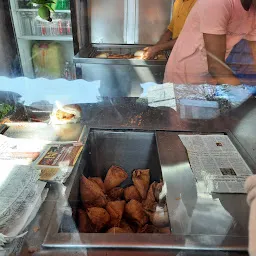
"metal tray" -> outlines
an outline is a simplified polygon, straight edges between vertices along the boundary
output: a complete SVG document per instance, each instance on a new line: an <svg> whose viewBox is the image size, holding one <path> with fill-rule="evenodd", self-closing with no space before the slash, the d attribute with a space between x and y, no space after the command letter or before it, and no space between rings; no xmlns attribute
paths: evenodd
<svg viewBox="0 0 256 256"><path fill-rule="evenodd" d="M101 247L104 240L104 246L115 247L129 247L137 244L138 248L143 248L149 241L147 234L123 234L124 239L120 239L115 235L103 233L99 234L84 233L78 234L76 223L72 217L81 203L79 194L79 179L82 173L87 177L101 177L104 179L109 168L113 164L121 166L128 172L128 179L121 184L122 188L132 184L132 171L139 168L143 169L148 167L150 170L151 182L162 180L162 174L159 160L154 132L125 131L97 130L92 130L89 134L84 152L82 157L84 161L84 165L80 169L67 201L71 208L63 208L64 214L58 221L58 226L54 222L55 230L59 236L64 238L68 245L72 240L75 247L81 245L88 247ZM155 245L157 248L162 243L161 241L165 234L153 234L157 241ZM80 238L74 241L69 237L76 234ZM50 243L57 242L54 238ZM52 246L47 242L46 246ZM63 240L61 245L65 244Z"/></svg>
<svg viewBox="0 0 256 256"><path fill-rule="evenodd" d="M245 195L227 194L219 194L211 195L206 193L201 184L196 183L187 158L187 153L178 136L181 132L112 130L91 130L77 173L68 194L59 193L55 208L43 246L49 248L122 248L182 249L247 251L248 242L247 230L248 214L249 209L246 204ZM77 233L76 226L72 217L72 210L79 205L79 180L82 173L86 175L105 175L108 167L114 163L122 165L128 172L139 167L153 169L152 179L157 180L162 176L167 188L167 206L173 234L95 234ZM70 231L65 233L60 231Z"/></svg>
<svg viewBox="0 0 256 256"><path fill-rule="evenodd" d="M154 132L134 132L94 130L89 134L87 141L87 145L84 156L86 164L82 174L87 177L100 177L104 180L105 177L110 166L115 165L121 166L127 172L128 177L120 186L124 188L130 185L133 185L132 178L132 172L136 169L150 169L150 183L155 181L159 182L162 178L162 174L158 154ZM68 201L72 208L73 216L79 206L80 202L79 190L77 186L73 186L70 197ZM60 225L60 232L72 232L77 230L72 226L67 225L67 219L65 215Z"/></svg>
<svg viewBox="0 0 256 256"><path fill-rule="evenodd" d="M101 45L97 46L95 45L91 48L91 52L89 52L89 58L95 58L98 54L103 53L115 54L126 55L124 54L134 55L136 51L141 50L148 46L144 45L136 45L131 47L131 46L116 45L100 46ZM167 51L164 51L165 58L166 59L162 61L167 61L167 60L169 56L167 53ZM155 61L159 61L161 60L157 60Z"/></svg>
<svg viewBox="0 0 256 256"><path fill-rule="evenodd" d="M150 45L111 45L97 44L93 44L81 49L78 54L74 57L74 61L77 63L103 64L124 65L133 65L137 66L152 65L166 65L168 59L170 54L170 51L164 51L164 54L166 58L165 60L151 60L129 59L115 59L99 58L95 58L99 53L105 52L111 54L131 54L133 55L136 51L141 50Z"/></svg>

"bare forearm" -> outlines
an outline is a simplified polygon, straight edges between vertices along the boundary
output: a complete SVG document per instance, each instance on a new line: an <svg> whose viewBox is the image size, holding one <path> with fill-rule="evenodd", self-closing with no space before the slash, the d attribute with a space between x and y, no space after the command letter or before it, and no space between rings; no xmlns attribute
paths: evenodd
<svg viewBox="0 0 256 256"><path fill-rule="evenodd" d="M175 40L171 40L167 42L161 43L160 43L156 45L158 52L165 50L170 50L174 47L176 40L175 38Z"/></svg>
<svg viewBox="0 0 256 256"><path fill-rule="evenodd" d="M249 43L251 50L254 61L255 66L256 64L256 42L252 41L249 41Z"/></svg>
<svg viewBox="0 0 256 256"><path fill-rule="evenodd" d="M256 71L256 42L252 41L249 41L249 43L251 50L254 61L254 71Z"/></svg>
<svg viewBox="0 0 256 256"><path fill-rule="evenodd" d="M176 41L177 40L170 40L171 36L171 31L167 30L161 38L159 42L155 45L150 47L146 47L144 50L143 59L154 59L156 55L160 52L164 50L167 50L172 49Z"/></svg>
<svg viewBox="0 0 256 256"><path fill-rule="evenodd" d="M216 67L209 67L209 72L216 80L218 85L219 84L223 84L236 85L240 85L241 83L241 81L236 77L234 75L231 70L226 68L227 67L217 66L219 67L214 66Z"/></svg>
<svg viewBox="0 0 256 256"><path fill-rule="evenodd" d="M240 85L242 84L240 80L236 77L233 75L229 76L218 76L217 79L217 84L226 84L235 86Z"/></svg>
<svg viewBox="0 0 256 256"><path fill-rule="evenodd" d="M219 84L239 85L241 83L239 79L235 77L232 71L227 65L225 62L226 46L226 35L203 34L205 45L207 55L208 71L217 82Z"/></svg>
<svg viewBox="0 0 256 256"><path fill-rule="evenodd" d="M172 32L171 31L167 29L161 37L159 41L158 40L157 45L160 44L170 41L170 40L172 36Z"/></svg>

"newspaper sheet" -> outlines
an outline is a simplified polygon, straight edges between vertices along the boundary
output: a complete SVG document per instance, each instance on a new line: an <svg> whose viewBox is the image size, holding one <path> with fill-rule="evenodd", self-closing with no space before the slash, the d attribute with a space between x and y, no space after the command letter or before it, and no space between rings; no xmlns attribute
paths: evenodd
<svg viewBox="0 0 256 256"><path fill-rule="evenodd" d="M16 160L21 159L25 160L25 158L28 162L32 162L34 160L38 157L39 157L40 153L48 142L48 141L39 140L19 139L10 138L6 136L0 134L0 160Z"/></svg>
<svg viewBox="0 0 256 256"><path fill-rule="evenodd" d="M0 230L2 226L6 226L6 224L12 217L12 216L16 215L20 212L18 208L22 207L23 203L28 196L36 185L38 179L40 174L40 171L30 166L18 166L10 161L0 161L0 163L3 169L0 186Z"/></svg>
<svg viewBox="0 0 256 256"><path fill-rule="evenodd" d="M82 142L53 142L41 140L24 139L10 138L0 134L0 161L12 161L16 165L30 165L35 166L36 169L41 170L40 180L45 181L51 181L60 183L64 183L70 175L77 160L82 150L83 146Z"/></svg>
<svg viewBox="0 0 256 256"><path fill-rule="evenodd" d="M225 193L245 193L244 188L244 182L248 176L253 175L250 169L235 147L226 135L179 135L180 138L187 150L188 156L192 170L198 182L202 181L205 183L208 192Z"/></svg>
<svg viewBox="0 0 256 256"><path fill-rule="evenodd" d="M36 210L38 211L42 203L43 203L42 198L42 193L46 184L47 183L38 180L34 187L31 191L30 193L25 199L22 204L19 208L17 213L16 214L12 216L11 220L8 221L8 225L6 225L1 229L1 233L10 237L14 237L21 233L27 225L28 220L31 219L31 214ZM33 214L34 216L35 218L35 214Z"/></svg>
<svg viewBox="0 0 256 256"><path fill-rule="evenodd" d="M40 156L34 163L36 167L41 170L40 180L47 181L53 181L61 183L64 183L71 173L80 154L83 148L83 144L79 142L74 143L60 144L52 144L48 145L44 151Z"/></svg>
<svg viewBox="0 0 256 256"><path fill-rule="evenodd" d="M148 99L148 105L152 107L168 107L172 108L176 110L176 102L175 97L174 88L173 84L169 83L165 83L167 84L160 84L162 85L156 84L154 84L150 86L147 90L147 92L142 95L143 99L144 97Z"/></svg>
<svg viewBox="0 0 256 256"><path fill-rule="evenodd" d="M40 208L42 201L42 193L46 184L46 182L38 181L40 173L40 171L28 165L16 165L16 161L0 160L0 164L3 170L1 174L0 187L0 241L2 237L2 243L0 243L0 251L2 246L6 243L12 242L15 239L25 234L26 233L21 234L21 233L35 214L35 210ZM33 212L33 216L30 216Z"/></svg>

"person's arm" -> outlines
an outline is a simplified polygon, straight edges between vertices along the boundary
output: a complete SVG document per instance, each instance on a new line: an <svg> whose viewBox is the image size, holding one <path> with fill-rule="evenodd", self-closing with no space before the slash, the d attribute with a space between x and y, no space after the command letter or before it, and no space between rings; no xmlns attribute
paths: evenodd
<svg viewBox="0 0 256 256"><path fill-rule="evenodd" d="M143 59L154 59L154 58L159 52L163 50L167 50L172 49L174 45L176 40L171 40L172 34L172 33L168 28L161 37L159 41L158 41L156 45L144 48L144 52Z"/></svg>
<svg viewBox="0 0 256 256"><path fill-rule="evenodd" d="M160 38L158 42L153 46L144 48L144 52L143 59L149 60L150 59L154 59L161 50L168 50L173 48L175 42L172 42L171 44L172 38L172 33L174 26L174 20L172 19L168 27ZM175 9L174 7L173 11L174 13L174 9Z"/></svg>
<svg viewBox="0 0 256 256"><path fill-rule="evenodd" d="M168 29L167 29L160 38L160 40L158 41L156 45L168 42L172 37L172 32Z"/></svg>
<svg viewBox="0 0 256 256"><path fill-rule="evenodd" d="M170 40L167 42L157 44L156 46L159 51L167 50L171 50L174 46L176 42L177 39L173 39L171 40Z"/></svg>
<svg viewBox="0 0 256 256"><path fill-rule="evenodd" d="M221 35L207 34L203 34L204 39L207 56L208 68L209 73L216 79L218 84L240 85L241 84L240 80L236 77L234 75L230 68L229 68L225 62L226 44L226 35Z"/></svg>
<svg viewBox="0 0 256 256"><path fill-rule="evenodd" d="M232 12L233 8L232 1L214 0L205 0L203 1L198 1L197 5L198 11L198 15L200 22L199 31L203 34L205 49L206 49L207 57L208 71L217 82L219 84L241 85L241 83L239 79L235 77L233 73L230 68L226 65L225 61L226 47L226 36L228 32L228 25L232 16Z"/></svg>
<svg viewBox="0 0 256 256"><path fill-rule="evenodd" d="M173 48L176 41L176 39L166 42L160 43L159 43L153 46L144 48L144 52L145 50L143 57L145 59L152 59L160 52L164 50L171 50Z"/></svg>
<svg viewBox="0 0 256 256"><path fill-rule="evenodd" d="M255 69L256 71L256 41L248 41L250 46L254 62Z"/></svg>

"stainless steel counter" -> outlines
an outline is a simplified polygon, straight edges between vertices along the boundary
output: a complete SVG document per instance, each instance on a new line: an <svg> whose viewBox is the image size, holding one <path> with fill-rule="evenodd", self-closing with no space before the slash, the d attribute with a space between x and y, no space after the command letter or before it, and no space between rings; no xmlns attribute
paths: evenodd
<svg viewBox="0 0 256 256"><path fill-rule="evenodd" d="M251 99L237 109L224 116L219 117L213 120L183 120L179 118L179 114L170 108L150 108L144 104L136 103L136 99L122 99L117 105L107 101L103 103L82 105L84 115L83 123L87 125L87 133L91 128L110 129L130 129L155 131L158 146L160 162L164 178L167 182L168 198L168 208L179 210L178 218L169 212L173 231L173 236L163 238L147 235L144 247L157 249L157 255L236 255L229 252L186 251L187 249L245 251L247 247L247 234L248 208L245 201L245 195L226 194L222 195L218 194L212 195L201 193L193 178L184 147L178 139L177 134L184 132L202 133L221 132L227 133L249 165L254 169L256 156L255 150L256 140L254 133L256 110L255 100ZM67 204L72 186L79 176L78 164L65 185L51 184L49 194L38 215L30 226L30 231L28 235L21 255L27 255L28 248L34 247L40 250L36 255L58 255L61 251L62 255L94 255L98 253L104 255L126 255L128 247L123 251L114 250L110 239L125 239L117 237L107 238L103 241L98 240L97 235L91 237L96 246L88 246L90 240L84 241L77 232L65 237L60 232L55 241L55 247L68 240L69 245L59 251L53 248L39 248L45 239L46 229L53 238L55 234L51 234L52 222L61 219L63 211L69 211ZM148 255L148 250L139 251L135 250L136 255ZM103 246L113 248L98 251L100 241ZM130 248L136 248L136 241L131 236L131 241L135 241L133 245L128 242ZM182 202L177 203L176 197L182 193ZM39 225L40 231L35 233L32 228ZM72 244L78 247L72 249ZM106 246L110 240L110 246ZM85 163L80 162L80 166Z"/></svg>

